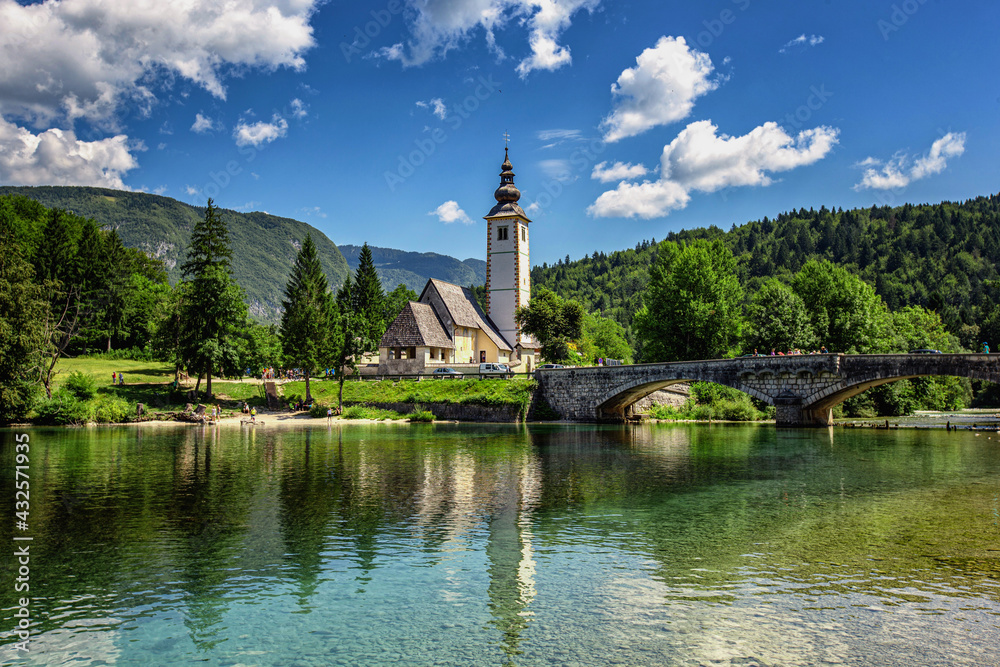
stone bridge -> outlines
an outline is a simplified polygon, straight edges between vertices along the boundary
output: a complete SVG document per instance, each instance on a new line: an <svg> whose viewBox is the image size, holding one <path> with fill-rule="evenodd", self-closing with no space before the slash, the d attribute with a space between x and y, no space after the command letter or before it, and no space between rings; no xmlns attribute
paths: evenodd
<svg viewBox="0 0 1000 667"><path fill-rule="evenodd" d="M776 408L776 423L780 426L828 425L832 423L832 407L872 387L901 379L925 376L957 376L1000 383L1000 355L974 354L894 354L872 355L821 354L816 355L762 356L731 359L596 367L538 370L536 374L543 395L553 409L565 419L575 421L615 421L633 416L633 403L652 392L675 383L694 381L707 381L738 389Z"/></svg>

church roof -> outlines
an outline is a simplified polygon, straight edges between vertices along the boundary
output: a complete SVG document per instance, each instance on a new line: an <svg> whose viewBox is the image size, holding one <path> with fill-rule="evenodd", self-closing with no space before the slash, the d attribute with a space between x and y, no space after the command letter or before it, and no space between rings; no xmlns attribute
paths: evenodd
<svg viewBox="0 0 1000 667"><path fill-rule="evenodd" d="M404 347L427 346L443 348L454 348L454 343L434 309L429 304L410 301L389 327L379 343L379 347Z"/></svg>
<svg viewBox="0 0 1000 667"><path fill-rule="evenodd" d="M513 349L490 318L479 306L469 288L457 285L436 279L429 279L420 297L421 303L426 303L425 297L431 288L439 295L450 318L456 326L482 329L499 349L509 351Z"/></svg>

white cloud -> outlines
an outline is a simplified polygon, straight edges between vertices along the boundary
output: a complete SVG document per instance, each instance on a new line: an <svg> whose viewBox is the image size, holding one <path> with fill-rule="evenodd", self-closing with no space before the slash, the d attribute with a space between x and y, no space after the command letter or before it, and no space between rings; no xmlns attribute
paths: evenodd
<svg viewBox="0 0 1000 667"><path fill-rule="evenodd" d="M634 179L645 175L649 172L646 167L642 165L633 165L630 163L623 163L619 161L608 167L606 162L602 162L594 166L591 177L604 183Z"/></svg>
<svg viewBox="0 0 1000 667"><path fill-rule="evenodd" d="M86 185L129 190L122 180L123 175L138 166L132 150L145 150L142 144L129 145L128 136L121 135L93 141L84 141L77 138L72 130L49 129L36 135L26 129L0 118L0 182L16 185Z"/></svg>
<svg viewBox="0 0 1000 667"><path fill-rule="evenodd" d="M473 224L474 221L460 208L457 202L453 200L449 200L442 204L433 211L429 212L428 215L434 215L438 216L439 220L447 224L458 222L465 224Z"/></svg>
<svg viewBox="0 0 1000 667"><path fill-rule="evenodd" d="M201 191L197 187L189 185L185 185L185 193L190 196L199 195Z"/></svg>
<svg viewBox="0 0 1000 667"><path fill-rule="evenodd" d="M442 98L433 98L429 101L417 101L416 105L421 108L428 109L432 109L432 113L441 120L445 119L447 115L447 108Z"/></svg>
<svg viewBox="0 0 1000 667"><path fill-rule="evenodd" d="M166 192L168 191L168 187L165 185L161 185L153 190L153 193L157 195L162 195Z"/></svg>
<svg viewBox="0 0 1000 667"><path fill-rule="evenodd" d="M610 142L637 135L653 127L678 121L689 115L696 99L718 87L718 82L710 79L714 68L708 55L688 47L683 37L664 37L660 38L654 47L644 50L636 59L636 67L625 69L611 88L615 100L613 112L601 122L605 130L604 140Z"/></svg>
<svg viewBox="0 0 1000 667"><path fill-rule="evenodd" d="M219 129L211 118L208 118L197 112L195 120L190 129L192 131L199 134L206 133Z"/></svg>
<svg viewBox="0 0 1000 667"><path fill-rule="evenodd" d="M488 45L501 59L505 55L497 45L495 31L504 27L505 21L512 20L520 27L527 26L531 55L522 60L516 69L523 78L535 70L554 70L571 63L570 49L558 43L558 37L570 26L573 15L583 9L594 12L601 0L407 0L412 19L410 27L412 36L405 44L399 43L380 49L376 56L401 62L405 67L421 65L435 58L442 57L468 40L473 31L482 27Z"/></svg>
<svg viewBox="0 0 1000 667"><path fill-rule="evenodd" d="M793 48L809 46L815 46L824 42L825 38L819 35L808 35L803 34L787 42L779 51L780 53L784 53Z"/></svg>
<svg viewBox="0 0 1000 667"><path fill-rule="evenodd" d="M234 130L234 137L238 146L244 146L249 145L258 146L262 144L271 142L287 135L288 122L278 114L274 114L270 123L263 121L258 121L252 124L248 124L241 120Z"/></svg>
<svg viewBox="0 0 1000 667"><path fill-rule="evenodd" d="M290 104L292 111L292 116L297 119L305 118L308 114L307 109L307 105L303 103L300 99L296 98L291 100Z"/></svg>
<svg viewBox="0 0 1000 667"><path fill-rule="evenodd" d="M222 76L234 68L304 68L303 53L315 44L310 20L320 0L258 0L236 3L226 0L171 0L135 2L108 2L104 0L53 0L25 5L12 0L0 1L0 113L27 118L40 125L49 125L60 119L82 118L111 125L119 106L128 101L142 113L148 113L155 99L152 89L164 77L179 77L193 82L221 99L226 97Z"/></svg>
<svg viewBox="0 0 1000 667"><path fill-rule="evenodd" d="M857 166L867 167L860 182L853 187L857 191L864 189L892 189L905 187L910 183L941 172L947 167L947 159L963 155L965 148L966 133L948 133L935 141L927 154L912 160L906 154L898 153L885 163L873 157L867 158Z"/></svg>
<svg viewBox="0 0 1000 667"><path fill-rule="evenodd" d="M775 123L769 122L738 138L717 134L717 127L707 120L691 123L669 144L664 147L661 158L659 179L638 184L623 182L614 190L604 192L587 211L595 217L627 217L656 218L686 207L693 191L710 192L729 186L768 185L773 181L768 173L781 172L813 163L825 157L837 142L839 131L825 126L803 131L793 138Z"/></svg>
<svg viewBox="0 0 1000 667"><path fill-rule="evenodd" d="M318 206L311 207L306 207L299 210L307 216L316 216L322 218L326 218L327 214Z"/></svg>

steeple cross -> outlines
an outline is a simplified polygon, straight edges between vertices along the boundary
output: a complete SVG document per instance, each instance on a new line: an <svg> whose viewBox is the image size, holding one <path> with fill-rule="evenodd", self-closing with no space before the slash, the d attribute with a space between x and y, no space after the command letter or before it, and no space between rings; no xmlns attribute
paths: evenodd
<svg viewBox="0 0 1000 667"><path fill-rule="evenodd" d="M508 132L504 132L503 136L505 143L505 148L507 148L509 142L510 136Z"/></svg>

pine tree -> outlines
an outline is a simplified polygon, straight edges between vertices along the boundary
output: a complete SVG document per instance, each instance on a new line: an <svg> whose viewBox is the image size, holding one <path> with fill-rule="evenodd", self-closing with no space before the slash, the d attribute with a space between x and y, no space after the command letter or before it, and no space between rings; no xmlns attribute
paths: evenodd
<svg viewBox="0 0 1000 667"><path fill-rule="evenodd" d="M307 235L296 258L286 285L280 333L286 366L301 368L305 376L306 386L306 402L311 401L310 376L330 360L330 337L333 297L328 288L327 278L322 270L316 247L309 234Z"/></svg>
<svg viewBox="0 0 1000 667"><path fill-rule="evenodd" d="M388 325L385 320L386 310L385 302L386 298L374 264L371 251L365 242L359 256L359 262L351 292L351 304L356 327L355 334L361 339L359 343L359 355L373 354L378 351L378 344Z"/></svg>
<svg viewBox="0 0 1000 667"><path fill-rule="evenodd" d="M194 226L186 262L182 267L184 278L190 279L181 311L182 335L180 342L181 356L191 370L206 377L206 393L210 399L212 395L211 380L214 372L235 372L240 366L238 332L246 323L247 309L243 291L232 278L228 230L217 214L218 209L209 198L204 219Z"/></svg>

